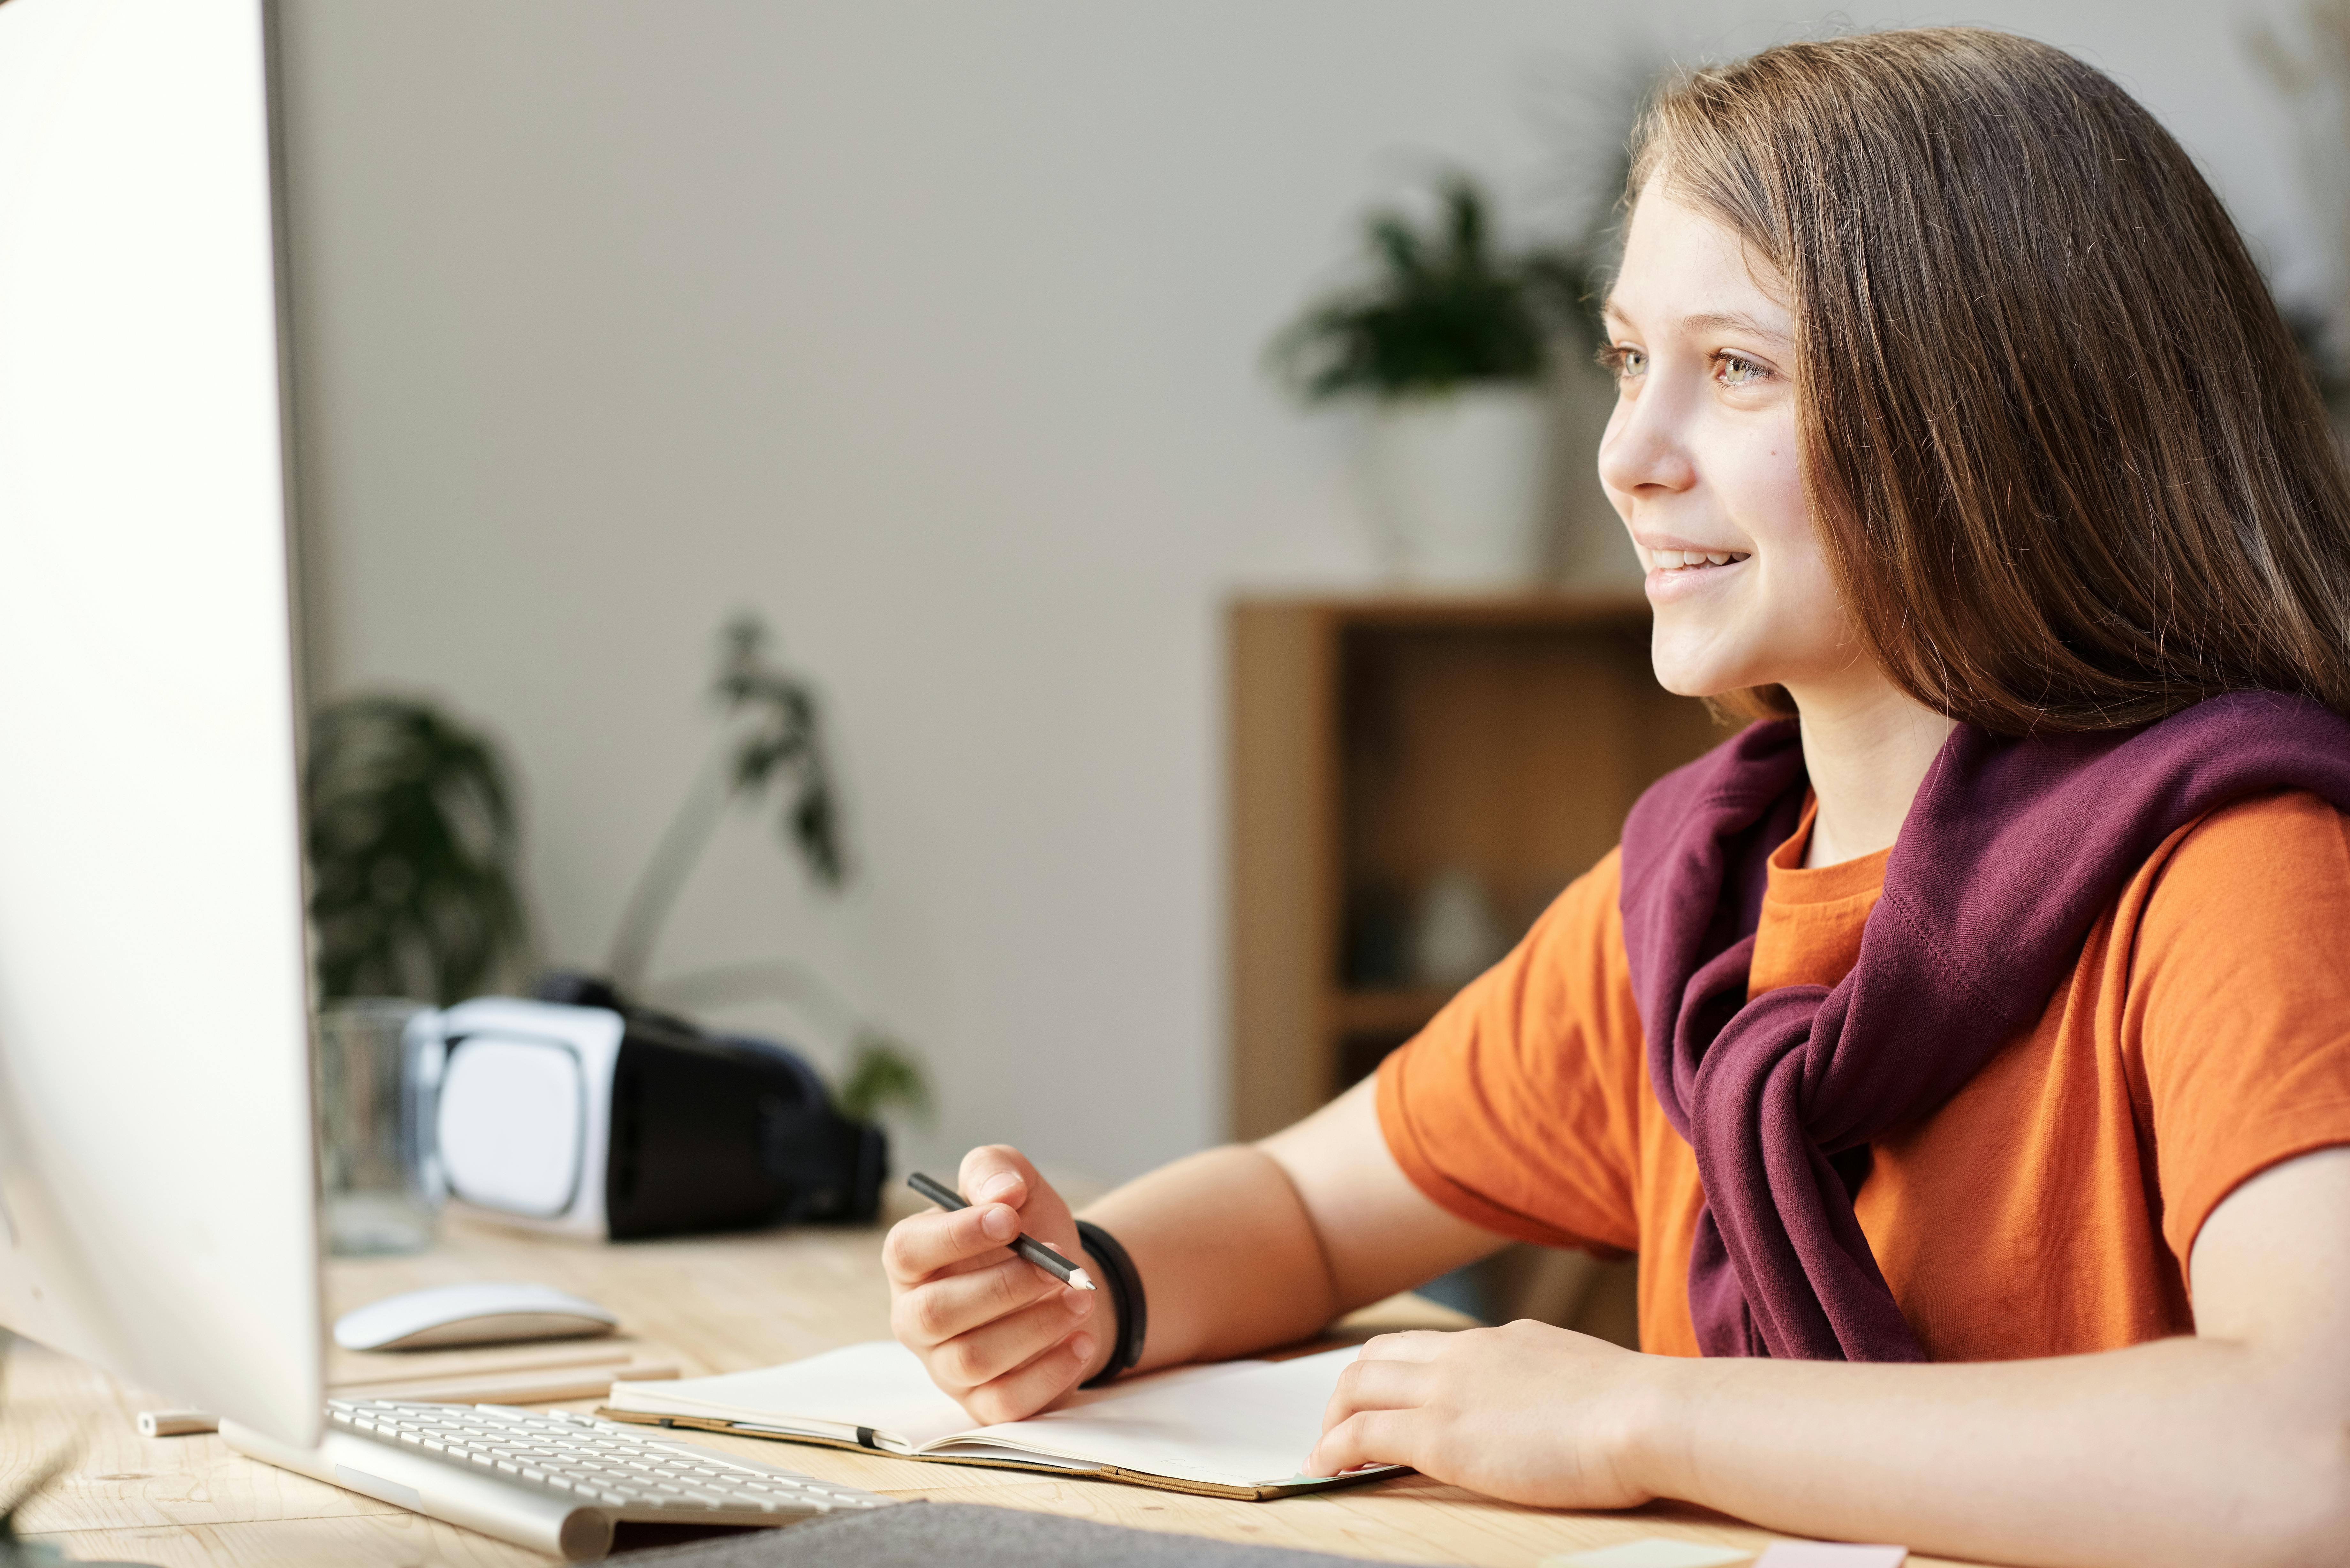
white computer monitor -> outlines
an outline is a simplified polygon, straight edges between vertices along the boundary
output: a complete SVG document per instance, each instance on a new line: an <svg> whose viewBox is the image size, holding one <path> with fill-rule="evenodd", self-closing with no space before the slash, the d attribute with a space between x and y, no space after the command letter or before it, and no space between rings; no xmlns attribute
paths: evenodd
<svg viewBox="0 0 2350 1568"><path fill-rule="evenodd" d="M137 1385L296 1443L314 1440L322 1407L316 1179L312 1143L276 211L264 0L9 0L0 5L0 1324L100 1364Z"/></svg>

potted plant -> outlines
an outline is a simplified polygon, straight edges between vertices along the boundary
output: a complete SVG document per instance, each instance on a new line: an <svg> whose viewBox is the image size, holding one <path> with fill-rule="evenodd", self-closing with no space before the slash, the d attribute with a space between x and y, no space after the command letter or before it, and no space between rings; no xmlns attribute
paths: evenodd
<svg viewBox="0 0 2350 1568"><path fill-rule="evenodd" d="M1367 504L1389 571L1404 580L1440 586L1497 586L1526 582L1540 574L1544 543L1540 527L1550 414L1546 388L1555 314L1564 294L1579 303L1582 290L1561 287L1575 268L1554 255L1507 256L1495 252L1485 198L1472 181L1456 173L1439 182L1437 221L1424 228L1399 212L1375 212L1365 223L1371 277L1319 301L1274 340L1274 365L1308 405L1350 400L1365 409L1361 461Z"/></svg>
<svg viewBox="0 0 2350 1568"><path fill-rule="evenodd" d="M736 616L723 628L712 694L725 716L725 727L657 845L624 909L600 977L567 977L570 982L600 986L614 997L688 1010L757 999L781 1000L844 1044L846 1059L834 1096L842 1113L863 1122L891 1107L925 1115L930 1105L929 1082L907 1043L861 1014L811 969L785 958L733 964L654 979L650 970L661 930L726 812L735 806L757 807L780 796L779 827L812 881L827 890L838 890L850 876L816 693L805 679L768 659L768 630L756 615Z"/></svg>
<svg viewBox="0 0 2350 1568"><path fill-rule="evenodd" d="M311 717L303 779L317 972L322 999L411 997L443 1005L498 989L516 978L526 961L528 930L516 867L519 838L507 770L492 742L427 701L385 694L365 694L328 703Z"/></svg>

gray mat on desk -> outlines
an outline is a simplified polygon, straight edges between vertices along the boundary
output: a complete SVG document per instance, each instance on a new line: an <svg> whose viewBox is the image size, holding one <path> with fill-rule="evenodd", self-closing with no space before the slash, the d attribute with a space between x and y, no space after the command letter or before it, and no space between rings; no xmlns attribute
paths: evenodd
<svg viewBox="0 0 2350 1568"><path fill-rule="evenodd" d="M831 1518L682 1547L627 1554L623 1562L671 1568L1336 1568L1363 1561L1312 1552L1244 1545L1201 1537L1139 1530L1019 1510L963 1503L918 1503Z"/></svg>

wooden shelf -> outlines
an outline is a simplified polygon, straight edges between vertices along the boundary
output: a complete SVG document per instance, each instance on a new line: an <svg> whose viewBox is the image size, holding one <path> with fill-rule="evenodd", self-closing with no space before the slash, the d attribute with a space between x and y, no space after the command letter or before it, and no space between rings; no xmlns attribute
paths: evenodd
<svg viewBox="0 0 2350 1568"><path fill-rule="evenodd" d="M1339 991L1329 994L1325 1004L1330 1029L1340 1034L1378 1035L1392 1033L1409 1034L1423 1027L1455 993L1443 988L1410 987L1378 990Z"/></svg>
<svg viewBox="0 0 2350 1568"><path fill-rule="evenodd" d="M1433 589L1387 591L1351 596L1249 596L1236 602L1253 610L1300 610L1335 615L1355 625L1461 626L1529 625L1546 627L1600 619L1632 619L1647 627L1650 613L1643 593L1636 589L1591 592L1536 590L1500 592Z"/></svg>
<svg viewBox="0 0 2350 1568"><path fill-rule="evenodd" d="M1440 873L1471 876L1511 938L1617 841L1625 810L1648 783L1722 737L1700 703L1663 692L1648 669L1649 611L1639 595L1522 593L1242 598L1229 611L1232 1120L1236 1137L1259 1137L1308 1113L1431 1018L1450 992L1412 984L1400 929L1419 896Z"/></svg>

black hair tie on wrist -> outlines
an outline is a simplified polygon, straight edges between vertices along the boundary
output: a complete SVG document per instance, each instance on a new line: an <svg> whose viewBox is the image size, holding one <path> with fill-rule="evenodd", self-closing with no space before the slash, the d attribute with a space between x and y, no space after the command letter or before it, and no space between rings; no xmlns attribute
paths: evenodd
<svg viewBox="0 0 2350 1568"><path fill-rule="evenodd" d="M1106 1384L1140 1361L1147 1330L1147 1302L1140 1278L1125 1249L1105 1229L1081 1219L1076 1222L1082 1247L1101 1265L1118 1325L1112 1356L1100 1371L1080 1386L1087 1388Z"/></svg>

